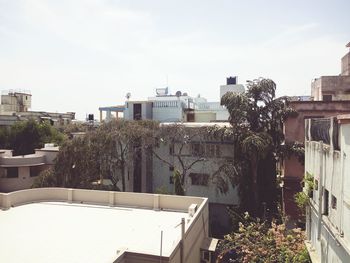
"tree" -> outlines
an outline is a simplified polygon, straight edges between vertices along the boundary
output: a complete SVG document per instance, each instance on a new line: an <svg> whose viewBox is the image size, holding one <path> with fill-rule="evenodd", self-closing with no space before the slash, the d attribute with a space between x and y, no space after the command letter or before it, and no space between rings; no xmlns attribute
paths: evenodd
<svg viewBox="0 0 350 263"><path fill-rule="evenodd" d="M54 173L56 177L56 182L58 187L81 188L92 188L92 182L100 179L98 165L96 161L97 156L92 147L89 135L81 138L75 138L71 140L67 140L63 143L57 156L54 167Z"/></svg>
<svg viewBox="0 0 350 263"><path fill-rule="evenodd" d="M0 142L2 147L13 149L13 155L24 155L34 153L35 149L43 147L45 143L53 142L51 143L61 144L64 139L64 135L45 121L39 122L33 119L29 119L31 120L25 121L17 122L9 128L6 127L1 129L0 136Z"/></svg>
<svg viewBox="0 0 350 263"><path fill-rule="evenodd" d="M99 181L101 188L105 179L109 179L112 183L112 190L119 191L126 191L126 171L133 166L135 157L140 150L151 148L151 144L154 143L153 135L158 123L151 121L133 121L119 120L106 123L104 123L96 129L86 132L85 136L80 138L79 137L66 141L60 148L56 161L54 172L57 178L57 182L58 186L78 188L93 188L92 183ZM117 186L121 180L121 187Z"/></svg>
<svg viewBox="0 0 350 263"><path fill-rule="evenodd" d="M138 157L138 153L142 150L146 150L152 147L155 141L153 135L159 124L153 121L133 121L119 120L102 124L98 129L91 134L91 140L93 148L97 155L97 159L96 160L99 166L99 171L102 178L107 178L111 180L115 190L121 190L117 187L117 183L121 180L122 184L122 191L126 191L126 172L128 168L132 167L134 163L134 159Z"/></svg>
<svg viewBox="0 0 350 263"><path fill-rule="evenodd" d="M303 263L311 263L311 261L304 243L305 237L305 233L299 228L290 230L286 229L285 225L274 222L271 223L250 217L248 213L245 213L244 217L240 217L239 228L240 229L225 236L224 241L220 242L218 247L219 253L217 263L232 262L232 263L239 262L247 263L278 262Z"/></svg>
<svg viewBox="0 0 350 263"><path fill-rule="evenodd" d="M249 211L252 215L262 216L265 212L265 208L273 213L277 212L277 202L276 163L282 154L282 144L284 140L283 129L283 121L289 116L296 112L287 106L289 101L287 97L275 98L276 85L271 79L261 79L249 81L247 87L247 92L243 94L227 93L222 97L221 103L228 109L230 116L229 120L233 129L234 151L234 161L240 176L240 186L241 206L242 210Z"/></svg>
<svg viewBox="0 0 350 263"><path fill-rule="evenodd" d="M179 195L185 195L188 185L189 173L198 164L206 161L211 158L217 160L218 168L214 173L210 175L210 179L216 184L220 192L225 193L229 190L228 185L231 184L236 185L236 174L231 162L227 160L216 158L215 153L217 150L214 143L228 142L231 138L230 133L228 128L221 128L217 126L200 126L192 127L181 124L161 125L156 131L155 135L156 141L154 144L158 146L153 148L153 155L174 170L173 177L175 193ZM169 151L161 151L159 147L169 147Z"/></svg>

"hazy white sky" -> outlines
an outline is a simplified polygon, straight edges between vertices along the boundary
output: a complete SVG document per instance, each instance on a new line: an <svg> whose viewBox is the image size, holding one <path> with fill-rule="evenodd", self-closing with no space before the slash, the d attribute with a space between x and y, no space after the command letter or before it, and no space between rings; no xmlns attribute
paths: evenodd
<svg viewBox="0 0 350 263"><path fill-rule="evenodd" d="M178 89L193 96L200 94L212 101L219 101L219 85L224 84L227 76L237 75L240 83L259 77L268 77L277 82L277 95L309 95L311 80L322 75L336 75L340 73L340 59L348 50L344 47L350 40L350 0L256 0L252 1L218 0L85 0L0 0L0 90L21 89L30 90L32 94L32 109L58 112L75 111L79 119L83 119L87 113L97 113L99 106L110 106L124 103L126 93L131 91L132 99L144 99L155 94L155 89L166 85L167 75L170 92L175 93Z"/></svg>

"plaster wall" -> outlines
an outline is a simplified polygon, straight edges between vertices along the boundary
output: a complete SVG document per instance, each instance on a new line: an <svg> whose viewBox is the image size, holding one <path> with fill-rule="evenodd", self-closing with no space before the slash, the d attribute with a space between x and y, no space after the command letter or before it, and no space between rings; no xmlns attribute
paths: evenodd
<svg viewBox="0 0 350 263"><path fill-rule="evenodd" d="M347 200L347 193L349 185L349 180L348 175L350 171L349 161L350 151L350 135L350 122L340 123L340 151L334 150L332 145L328 145L313 141L307 141L305 145L305 171L314 176L316 188L313 191L313 196L310 200L310 204L311 210L308 216L307 221L311 243L316 250L321 262L350 262L350 229L349 225L350 219L350 206ZM328 192L328 201L326 198L326 189ZM332 135L332 129L330 129L330 135Z"/></svg>

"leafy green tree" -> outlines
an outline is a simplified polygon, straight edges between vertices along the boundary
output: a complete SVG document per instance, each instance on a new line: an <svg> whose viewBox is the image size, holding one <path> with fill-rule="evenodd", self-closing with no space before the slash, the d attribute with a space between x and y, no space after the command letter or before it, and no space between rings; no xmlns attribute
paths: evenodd
<svg viewBox="0 0 350 263"><path fill-rule="evenodd" d="M282 145L284 141L283 128L283 123L286 118L297 113L288 106L288 97L275 98L276 85L271 79L261 79L249 81L247 87L247 92L243 94L227 93L222 97L221 103L226 106L230 115L229 119L233 129L234 151L234 159L235 165L240 176L240 187L241 207L243 211L248 211L252 214L262 216L265 212L265 208L273 213L277 213L278 194L277 190L276 173L276 165L278 157L282 155Z"/></svg>
<svg viewBox="0 0 350 263"><path fill-rule="evenodd" d="M35 149L43 147L45 143L49 143L50 142L58 144L62 143L64 139L64 135L62 134L56 129L47 122L39 122L33 119L32 120L17 122L11 126L7 133L3 129L4 137L8 140L8 144L4 144L8 148L13 149L13 155L24 155L34 153Z"/></svg>

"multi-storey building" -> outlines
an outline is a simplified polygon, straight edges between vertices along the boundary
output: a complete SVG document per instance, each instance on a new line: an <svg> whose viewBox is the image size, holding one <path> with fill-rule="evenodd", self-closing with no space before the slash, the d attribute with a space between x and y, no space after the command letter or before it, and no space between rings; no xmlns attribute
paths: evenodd
<svg viewBox="0 0 350 263"><path fill-rule="evenodd" d="M307 208L306 225L308 241L308 248L313 258L313 262L350 262L350 177L348 176L350 172L350 115L340 115L336 118L310 119L306 121L305 164L305 169L306 177L304 189L311 199Z"/></svg>
<svg viewBox="0 0 350 263"><path fill-rule="evenodd" d="M342 75L331 77L322 77L314 81L311 86L312 97L309 100L306 96L294 98L289 106L295 110L299 115L290 117L284 122L284 131L286 143L292 143L297 142L304 143L305 132L304 131L304 125L305 119L314 118L321 118L335 116L350 113L350 76L348 70L349 66L345 61L349 61L350 51L342 59ZM292 223L299 219L298 209L295 204L294 199L294 195L301 190L301 182L304 176L304 165L300 162L296 156L291 156L282 161L281 173L283 177L284 184L283 189L284 209L286 214L290 217ZM329 78L334 80L322 81ZM350 47L349 43L346 47ZM329 96L326 95L331 95L331 99Z"/></svg>

